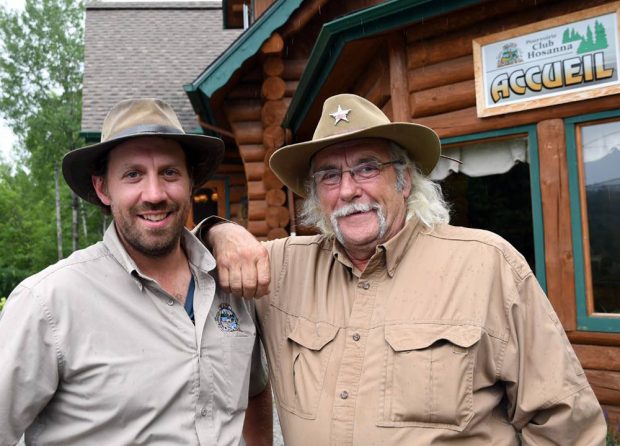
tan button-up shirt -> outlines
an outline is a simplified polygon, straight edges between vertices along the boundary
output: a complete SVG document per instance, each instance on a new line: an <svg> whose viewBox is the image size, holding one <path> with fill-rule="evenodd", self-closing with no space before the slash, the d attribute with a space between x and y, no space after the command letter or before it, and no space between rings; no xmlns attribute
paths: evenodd
<svg viewBox="0 0 620 446"><path fill-rule="evenodd" d="M256 345L253 301L232 298L216 290L214 279L208 274L216 265L211 255L193 235L185 231L183 241L195 283L194 304L195 326L184 308L152 279L141 273L122 246L112 224L102 242L85 249L27 279L12 293L0 318L0 446L15 444L26 429L26 443L36 445L239 445L249 393L259 393L266 385L266 374L260 363L260 354L251 357ZM249 391L251 370L253 389Z"/></svg>
<svg viewBox="0 0 620 446"><path fill-rule="evenodd" d="M442 225L431 233L412 220L396 237L379 247L363 273L355 269L337 243L323 236L290 238L269 242L272 270L271 295L257 305L286 445L486 445L549 444L586 446L603 444L606 427L599 404L553 310L524 259L506 241L489 232Z"/></svg>

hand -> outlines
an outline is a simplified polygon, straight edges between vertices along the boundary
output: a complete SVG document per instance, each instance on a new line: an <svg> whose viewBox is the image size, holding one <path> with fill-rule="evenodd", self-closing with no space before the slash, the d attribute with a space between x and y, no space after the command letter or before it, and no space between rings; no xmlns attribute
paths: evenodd
<svg viewBox="0 0 620 446"><path fill-rule="evenodd" d="M222 223L209 228L204 240L211 249L216 260L220 288L238 297L253 298L260 298L269 292L270 272L270 264L267 250L246 229L239 225L231 223Z"/></svg>

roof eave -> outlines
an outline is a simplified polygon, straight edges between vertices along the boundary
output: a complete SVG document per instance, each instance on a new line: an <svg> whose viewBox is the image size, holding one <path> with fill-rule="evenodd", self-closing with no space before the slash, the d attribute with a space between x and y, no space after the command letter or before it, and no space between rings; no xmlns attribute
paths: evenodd
<svg viewBox="0 0 620 446"><path fill-rule="evenodd" d="M189 97L195 111L202 116L208 122L215 124L212 120L214 116L211 109L210 102L214 94L228 82L236 71L241 67L243 63L258 52L263 44L272 34L275 30L281 27L301 4L303 0L279 0L267 9L256 22L235 40L231 46L210 65L191 83L184 85L184 89Z"/></svg>
<svg viewBox="0 0 620 446"><path fill-rule="evenodd" d="M392 29L398 28L477 3L483 0L455 0L448 2L440 0L393 0L354 12L327 23L323 25L309 58L307 64L281 126L291 129L294 135L297 132L316 97L335 65L340 53L347 43L361 38L374 36Z"/></svg>

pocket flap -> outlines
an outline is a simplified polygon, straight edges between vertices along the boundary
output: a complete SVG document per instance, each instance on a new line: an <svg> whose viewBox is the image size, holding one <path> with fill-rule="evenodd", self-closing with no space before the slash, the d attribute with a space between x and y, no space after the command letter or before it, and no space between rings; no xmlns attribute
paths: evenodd
<svg viewBox="0 0 620 446"><path fill-rule="evenodd" d="M475 344L481 338L481 328L477 326L467 325L427 324L415 324L411 325L407 325L385 326L385 338L394 351L402 351L423 349L429 347L437 341L444 340L463 348L467 348Z"/></svg>
<svg viewBox="0 0 620 446"><path fill-rule="evenodd" d="M321 322L312 322L302 318L298 318L293 329L288 335L289 339L309 349L317 351L322 349L327 344L334 339L338 331L338 328L327 323Z"/></svg>

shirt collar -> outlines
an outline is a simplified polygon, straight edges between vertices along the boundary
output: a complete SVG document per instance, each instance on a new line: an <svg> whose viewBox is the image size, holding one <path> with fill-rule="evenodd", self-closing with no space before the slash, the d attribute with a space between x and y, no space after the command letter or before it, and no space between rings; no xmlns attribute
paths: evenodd
<svg viewBox="0 0 620 446"><path fill-rule="evenodd" d="M189 263L205 273L214 269L216 264L215 260L206 247L187 229L183 228L181 243L183 244ZM112 222L106 231L103 238L103 242L111 254L126 271L133 276L146 277L139 269L132 258L127 252L121 241L115 228L114 222Z"/></svg>
<svg viewBox="0 0 620 446"><path fill-rule="evenodd" d="M386 242L378 246L375 253L371 258L367 266L367 270L379 267L385 267L389 276L392 277L403 256L410 248L421 229L422 225L416 217L412 217L396 235ZM355 268L347 255L345 250L335 238L336 237L332 236L327 239L332 243L332 256L342 264L354 270Z"/></svg>

